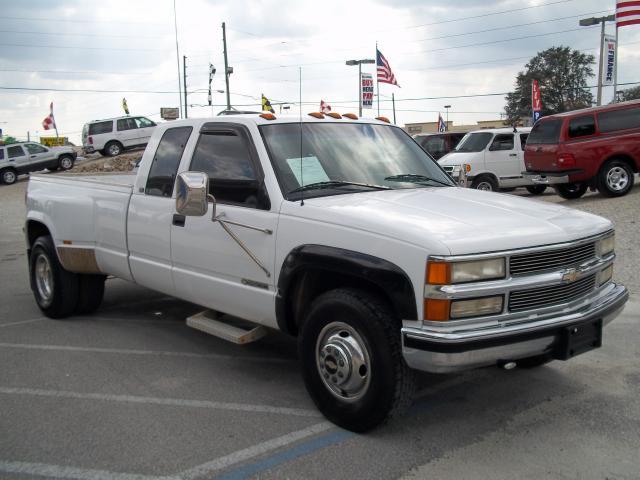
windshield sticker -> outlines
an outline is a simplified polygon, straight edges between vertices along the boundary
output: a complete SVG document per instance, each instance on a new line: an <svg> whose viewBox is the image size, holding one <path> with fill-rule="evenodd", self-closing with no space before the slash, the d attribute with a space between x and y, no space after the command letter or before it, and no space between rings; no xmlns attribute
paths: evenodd
<svg viewBox="0 0 640 480"><path fill-rule="evenodd" d="M330 179L327 175L318 158L314 156L308 156L310 157L285 159L300 186L303 186L320 182L330 181Z"/></svg>

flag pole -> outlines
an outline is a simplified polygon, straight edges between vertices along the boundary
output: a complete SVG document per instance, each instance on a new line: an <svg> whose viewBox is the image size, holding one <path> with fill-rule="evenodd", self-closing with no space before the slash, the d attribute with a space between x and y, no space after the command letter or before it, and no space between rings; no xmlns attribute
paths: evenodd
<svg viewBox="0 0 640 480"><path fill-rule="evenodd" d="M393 123L396 124L396 117L395 100L394 94L392 91L392 97L393 115Z"/></svg>
<svg viewBox="0 0 640 480"><path fill-rule="evenodd" d="M378 45L376 40L376 81L377 101L377 115L380 116L380 100L379 85L377 69L378 65Z"/></svg>

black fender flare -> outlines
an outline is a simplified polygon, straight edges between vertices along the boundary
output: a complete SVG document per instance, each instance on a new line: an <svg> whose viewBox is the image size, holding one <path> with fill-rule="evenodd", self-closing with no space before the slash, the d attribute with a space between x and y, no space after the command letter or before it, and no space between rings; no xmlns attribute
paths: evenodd
<svg viewBox="0 0 640 480"><path fill-rule="evenodd" d="M301 274L310 270L336 274L362 280L374 285L385 292L399 318L410 320L417 320L417 308L414 290L409 276L398 266L384 259L354 251L323 245L307 244L296 247L289 253L282 264L277 286L276 305L276 316L279 328L285 333L296 334L297 327L294 315L289 306L292 300L292 293Z"/></svg>

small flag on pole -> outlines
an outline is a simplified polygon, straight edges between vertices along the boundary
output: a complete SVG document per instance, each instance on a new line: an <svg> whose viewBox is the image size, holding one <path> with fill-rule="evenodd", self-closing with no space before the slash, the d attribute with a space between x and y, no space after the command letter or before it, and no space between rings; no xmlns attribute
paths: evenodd
<svg viewBox="0 0 640 480"><path fill-rule="evenodd" d="M268 99L262 93L262 109L263 111L267 111L272 113L276 113L275 112Z"/></svg>
<svg viewBox="0 0 640 480"><path fill-rule="evenodd" d="M446 124L440 113L439 112L438 119L438 131L442 133L446 131Z"/></svg>
<svg viewBox="0 0 640 480"><path fill-rule="evenodd" d="M129 111L127 103L126 98L123 98L122 101L122 107L126 115L129 115Z"/></svg>
<svg viewBox="0 0 640 480"><path fill-rule="evenodd" d="M390 67L389 63L379 50L376 47L376 55L377 77L377 81L380 83L386 83L394 85L400 87Z"/></svg>
<svg viewBox="0 0 640 480"><path fill-rule="evenodd" d="M640 25L640 1L637 0L633 1L617 1L616 6L616 27L619 27L637 24Z"/></svg>
<svg viewBox="0 0 640 480"><path fill-rule="evenodd" d="M42 123L44 130L56 129L56 126L53 111L53 102L51 102L50 107L50 114L46 117L45 118Z"/></svg>
<svg viewBox="0 0 640 480"><path fill-rule="evenodd" d="M320 105L320 109L321 113L327 113L331 112L331 106L322 100L321 99Z"/></svg>

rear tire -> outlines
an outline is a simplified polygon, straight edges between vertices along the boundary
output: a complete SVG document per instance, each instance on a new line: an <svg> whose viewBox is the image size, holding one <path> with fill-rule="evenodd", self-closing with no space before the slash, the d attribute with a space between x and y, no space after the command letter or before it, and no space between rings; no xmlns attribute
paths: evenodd
<svg viewBox="0 0 640 480"><path fill-rule="evenodd" d="M547 187L544 185L535 185L533 186L527 186L526 189L530 194L535 195L541 195L545 191Z"/></svg>
<svg viewBox="0 0 640 480"><path fill-rule="evenodd" d="M9 185L14 184L17 180L18 175L16 171L12 168L5 168L7 169L0 170L0 182Z"/></svg>
<svg viewBox="0 0 640 480"><path fill-rule="evenodd" d="M103 275L81 274L79 276L79 289L78 302L74 312L77 314L89 314L94 312L100 305L104 295L105 281L106 277Z"/></svg>
<svg viewBox="0 0 640 480"><path fill-rule="evenodd" d="M307 314L298 339L298 347L303 376L307 390L318 408L329 420L342 427L357 432L364 432L403 412L411 403L414 386L414 373L406 364L402 355L400 332L400 323L394 316L388 306L363 290L339 289L324 293L314 300Z"/></svg>
<svg viewBox="0 0 640 480"><path fill-rule="evenodd" d="M113 157L121 154L123 150L123 146L117 141L110 141L105 145L104 152L105 152L107 156Z"/></svg>
<svg viewBox="0 0 640 480"><path fill-rule="evenodd" d="M610 197L625 196L633 186L634 182L634 173L630 166L625 161L614 159L605 163L598 174L597 181L597 189L603 196Z"/></svg>
<svg viewBox="0 0 640 480"><path fill-rule="evenodd" d="M38 237L32 246L29 261L31 288L39 308L49 318L63 318L72 314L78 303L79 288L77 275L65 270L60 263L51 236Z"/></svg>
<svg viewBox="0 0 640 480"><path fill-rule="evenodd" d="M66 155L64 155L59 158L58 168L63 171L66 171L71 169L74 165L74 160L72 156Z"/></svg>
<svg viewBox="0 0 640 480"><path fill-rule="evenodd" d="M471 185L471 188L484 191L494 191L494 192L498 190L498 184L496 180L492 177L488 175L481 175L474 179Z"/></svg>
<svg viewBox="0 0 640 480"><path fill-rule="evenodd" d="M588 186L584 183L571 183L567 184L558 185L556 188L555 186L557 194L563 198L568 199L577 199L583 196L587 190Z"/></svg>

